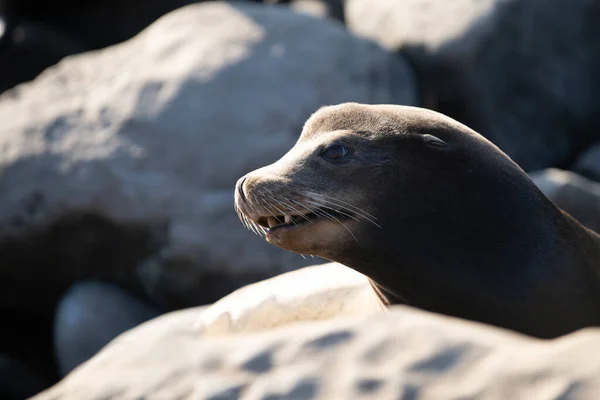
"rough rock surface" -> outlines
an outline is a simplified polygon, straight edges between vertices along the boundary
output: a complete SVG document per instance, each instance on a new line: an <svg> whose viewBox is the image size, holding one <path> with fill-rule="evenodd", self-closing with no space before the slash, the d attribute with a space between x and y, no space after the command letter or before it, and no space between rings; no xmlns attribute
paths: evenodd
<svg viewBox="0 0 600 400"><path fill-rule="evenodd" d="M345 5L346 22L351 31L374 40L387 48L409 56L419 77L424 105L450 115L472 127L493 141L528 171L569 164L579 151L600 139L600 47L600 4L595 0L406 0L402 1L390 0L346 0Z"/></svg>
<svg viewBox="0 0 600 400"><path fill-rule="evenodd" d="M268 244L242 228L232 207L234 182L246 172L276 160L293 146L307 117L320 106L346 101L415 104L412 75L405 63L372 44L347 33L340 24L295 13L283 7L243 3L208 3L185 6L165 16L132 40L104 50L65 59L32 82L0 96L0 234L0 259L7 260L0 270L0 305L11 308L51 313L57 299L75 279L103 279L145 296L167 309L211 302L243 285L312 263Z"/></svg>
<svg viewBox="0 0 600 400"><path fill-rule="evenodd" d="M58 305L55 317L54 340L56 357L60 374L64 376L74 368L91 357L115 337L124 332L148 320L159 316L160 312L118 288L101 282L90 281L75 284L63 297Z"/></svg>
<svg viewBox="0 0 600 400"><path fill-rule="evenodd" d="M565 171L557 169L546 169L548 170L538 171L530 175L533 180L536 184L544 193L549 198L559 207L575 218L585 226L600 233L600 184L585 178L571 171Z"/></svg>
<svg viewBox="0 0 600 400"><path fill-rule="evenodd" d="M184 310L160 317L120 336L92 359L74 371L56 386L33 398L37 400L154 399L312 399L464 398L477 399L573 399L594 398L600 389L600 359L597 347L600 329L587 329L553 341L543 342L473 323L427 313L403 306L394 306L391 312L368 317L341 318L336 320L297 324L263 333L203 338L195 324L202 316L202 310Z"/></svg>
<svg viewBox="0 0 600 400"><path fill-rule="evenodd" d="M208 307L195 326L202 326L202 335L220 335L264 331L296 322L321 320L344 316L372 315L383 310L365 276L337 263L328 263L299 269L239 289ZM75 367L88 359L118 335L159 314L156 310L117 288L101 282L83 282L77 284L66 293L61 300L56 314L54 336L56 356L61 375L65 375Z"/></svg>

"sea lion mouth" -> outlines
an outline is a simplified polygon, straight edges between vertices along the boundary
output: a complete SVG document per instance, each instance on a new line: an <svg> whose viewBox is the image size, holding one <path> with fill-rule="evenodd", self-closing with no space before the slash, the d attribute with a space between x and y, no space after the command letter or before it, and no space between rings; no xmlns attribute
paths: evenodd
<svg viewBox="0 0 600 400"><path fill-rule="evenodd" d="M254 188L249 191L240 190L244 180L243 178L238 184L235 194L234 208L241 222L246 228L269 241L276 238L281 240L284 231L287 238L288 233L295 235L297 231L304 232L313 228L318 229L312 233L321 232L323 227L328 225L344 230L357 241L354 231L355 224L366 223L382 228L377 222L377 218L362 208L345 200L327 195L305 190L302 194L287 192L275 194L266 187ZM336 229L327 229L328 235Z"/></svg>
<svg viewBox="0 0 600 400"><path fill-rule="evenodd" d="M305 214L291 215L287 214L283 215L270 215L251 218L251 221L265 229L268 232L288 228L294 228L302 225L311 224L321 220L333 222L338 221L343 221L353 217L352 214L339 212L329 208L321 207L312 210L312 211Z"/></svg>

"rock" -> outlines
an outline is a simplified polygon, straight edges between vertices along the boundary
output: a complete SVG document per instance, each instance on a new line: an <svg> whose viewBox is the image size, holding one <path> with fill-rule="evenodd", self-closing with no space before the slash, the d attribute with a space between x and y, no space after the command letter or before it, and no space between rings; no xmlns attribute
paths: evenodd
<svg viewBox="0 0 600 400"><path fill-rule="evenodd" d="M458 0L447 1L427 0L383 0L375 2L368 0L346 0L345 15L349 30L409 57L419 77L424 106L436 109L465 123L489 138L528 171L568 164L580 150L600 139L600 104L597 94L600 90L600 33L600 4L594 0Z"/></svg>
<svg viewBox="0 0 600 400"><path fill-rule="evenodd" d="M564 171L557 169L549 169L529 174L536 184L544 193L548 197L559 207L568 213L588 228L600 233L600 184L582 177L571 171Z"/></svg>
<svg viewBox="0 0 600 400"><path fill-rule="evenodd" d="M0 93L20 83L34 79L42 70L56 63L67 55L78 53L88 49L75 38L57 29L32 21L15 21L4 19L0 16L0 32L0 54Z"/></svg>
<svg viewBox="0 0 600 400"><path fill-rule="evenodd" d="M15 396L20 399L26 398L55 383L60 377L56 370L52 337L52 319L34 312L28 313L18 310L0 308L0 399L10 398L10 396ZM6 290L3 285L2 290Z"/></svg>
<svg viewBox="0 0 600 400"><path fill-rule="evenodd" d="M256 332L268 330L299 322L323 320L351 316L361 316L379 313L384 311L367 277L349 268L337 263L328 263L303 268L276 276L272 278L243 287L206 308L202 315L202 319L196 322L196 326L202 326L202 335L223 335Z"/></svg>
<svg viewBox="0 0 600 400"><path fill-rule="evenodd" d="M595 181L600 181L600 143L597 143L584 151L582 154L580 154L572 169L576 172L586 177Z"/></svg>
<svg viewBox="0 0 600 400"><path fill-rule="evenodd" d="M324 17L333 19L343 23L345 19L344 17L343 0L264 0L265 3L272 4L285 4L290 6L295 11L317 17Z"/></svg>
<svg viewBox="0 0 600 400"><path fill-rule="evenodd" d="M37 396L33 400L126 399L143 399L184 398L231 400L240 398L265 399L285 398L318 399L392 398L555 399L593 398L600 389L600 358L596 352L600 330L590 328L553 341L535 340L495 328L433 314L403 306L394 306L390 313L299 324L261 333L203 338L194 323L202 316L202 310L191 309L160 317L120 336L97 355L49 390Z"/></svg>
<svg viewBox="0 0 600 400"><path fill-rule="evenodd" d="M118 43L131 38L164 14L191 3L198 2L194 0L152 0L141 3L136 0L81 0L77 1L65 0L55 0L51 2L45 2L37 0L3 0L7 7L16 19L36 21L46 26L52 26L66 33L92 49L97 49Z"/></svg>
<svg viewBox="0 0 600 400"><path fill-rule="evenodd" d="M101 282L82 282L74 285L63 297L59 303L56 314L55 321L54 337L56 356L60 373L63 377L74 368L94 355L111 340L118 335L160 314L157 310L118 288Z"/></svg>
<svg viewBox="0 0 600 400"><path fill-rule="evenodd" d="M415 104L411 72L402 59L346 32L341 25L295 13L283 7L215 2L191 5L170 13L128 42L100 51L69 57L34 80L0 96L0 182L0 242L0 259L7 260L0 272L0 304L9 307L51 313L60 295L74 282L93 278L116 284L135 295L147 296L164 310L211 303L244 285L316 262L274 247L245 230L233 210L233 183L246 172L276 160L293 146L307 117L321 105L346 102Z"/></svg>
<svg viewBox="0 0 600 400"><path fill-rule="evenodd" d="M0 398L4 400L21 400L32 396L47 388L50 383L45 380L36 372L22 361L10 356L4 354L0 354Z"/></svg>

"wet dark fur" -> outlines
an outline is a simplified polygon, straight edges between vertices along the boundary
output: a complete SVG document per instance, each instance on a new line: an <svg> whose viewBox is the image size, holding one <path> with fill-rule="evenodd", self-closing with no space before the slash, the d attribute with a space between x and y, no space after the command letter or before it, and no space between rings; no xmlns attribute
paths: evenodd
<svg viewBox="0 0 600 400"><path fill-rule="evenodd" d="M304 187L353 202L376 217L381 227L361 221L348 223L356 237L354 241L341 229L337 240L324 245L301 238L302 249L295 247L296 238L282 238L275 244L292 251L310 250L314 254L346 265L368 276L384 304L402 303L435 312L487 323L543 338L556 337L584 327L600 325L600 237L580 224L549 201L522 170L494 145L462 124L440 114L417 108L397 106L371 106L350 103L321 109L309 119L295 148L279 162L249 174L245 189L248 198L263 185L277 195L289 192L290 184L299 192ZM349 145L358 148L347 164L329 165L318 158L318 152L310 153L311 147L338 131L346 132ZM448 143L444 149L426 145L426 135L432 135ZM243 209L245 200L236 195L236 202Z"/></svg>

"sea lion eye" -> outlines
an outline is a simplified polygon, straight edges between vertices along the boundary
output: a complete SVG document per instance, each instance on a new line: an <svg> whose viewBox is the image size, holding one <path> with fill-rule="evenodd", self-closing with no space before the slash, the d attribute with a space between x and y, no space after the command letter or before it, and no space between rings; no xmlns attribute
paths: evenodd
<svg viewBox="0 0 600 400"><path fill-rule="evenodd" d="M428 146L438 148L445 148L447 147L447 143L441 139L435 136L427 134L426 134L422 136Z"/></svg>
<svg viewBox="0 0 600 400"><path fill-rule="evenodd" d="M350 153L349 149L342 145L336 144L328 147L322 152L322 156L326 159L330 161L339 161L346 157Z"/></svg>

